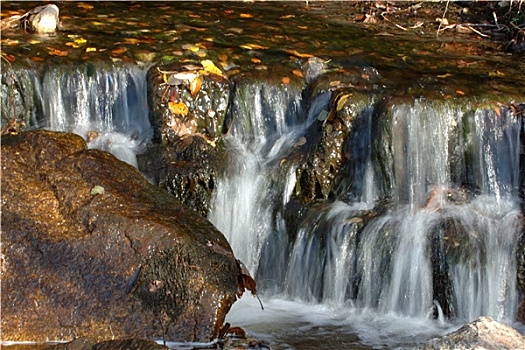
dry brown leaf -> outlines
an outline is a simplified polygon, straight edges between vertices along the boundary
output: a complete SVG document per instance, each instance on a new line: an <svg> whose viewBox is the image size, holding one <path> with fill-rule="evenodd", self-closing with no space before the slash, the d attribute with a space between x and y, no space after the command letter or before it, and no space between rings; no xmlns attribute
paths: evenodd
<svg viewBox="0 0 525 350"><path fill-rule="evenodd" d="M50 55L59 56L63 57L68 56L69 52L66 50L62 50L51 48L50 48L48 52Z"/></svg>
<svg viewBox="0 0 525 350"><path fill-rule="evenodd" d="M302 74L301 70L297 69L295 69L291 72L295 75L299 77L303 78L303 72Z"/></svg>
<svg viewBox="0 0 525 350"><path fill-rule="evenodd" d="M123 47L119 47L119 48L114 49L111 51L112 55L119 55L127 51L127 48Z"/></svg>
<svg viewBox="0 0 525 350"><path fill-rule="evenodd" d="M192 97L195 98L195 97L200 90L202 85L202 80L198 77L197 77L191 81L190 86L190 92Z"/></svg>

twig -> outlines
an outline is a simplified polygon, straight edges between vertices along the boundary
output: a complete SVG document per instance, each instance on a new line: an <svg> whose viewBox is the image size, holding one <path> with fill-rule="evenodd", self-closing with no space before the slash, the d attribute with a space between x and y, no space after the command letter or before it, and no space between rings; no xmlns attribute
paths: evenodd
<svg viewBox="0 0 525 350"><path fill-rule="evenodd" d="M490 36L482 33L479 31L475 29L470 26L467 26L467 28L468 28L477 34L483 37L490 38Z"/></svg>
<svg viewBox="0 0 525 350"><path fill-rule="evenodd" d="M382 12L381 15L382 18L387 21L393 24L397 27L405 31L407 31L407 29L390 20L385 16L385 12Z"/></svg>
<svg viewBox="0 0 525 350"><path fill-rule="evenodd" d="M445 19L446 14L448 10L449 2L449 0L447 0L446 5L446 7L443 14L442 19L440 22L438 29L436 33L436 36L439 36L440 31L441 27L442 24Z"/></svg>
<svg viewBox="0 0 525 350"><path fill-rule="evenodd" d="M494 18L497 28L500 29L500 25L499 25L497 16L495 12L493 10L492 14Z"/></svg>

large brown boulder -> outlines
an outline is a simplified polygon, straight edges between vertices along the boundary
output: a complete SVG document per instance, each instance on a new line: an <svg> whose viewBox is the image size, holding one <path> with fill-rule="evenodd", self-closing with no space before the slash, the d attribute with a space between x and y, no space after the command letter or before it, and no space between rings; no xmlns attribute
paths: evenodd
<svg viewBox="0 0 525 350"><path fill-rule="evenodd" d="M173 196L151 184L134 168L105 152L87 149L84 139L73 134L44 131L34 131L2 136L2 193L1 300L2 310L1 327L3 340L47 341L52 340L69 340L84 336L97 341L118 338L163 338L178 341L208 341L218 335L226 314L235 300L238 284L245 277L224 236L208 221L190 210L185 210Z"/></svg>

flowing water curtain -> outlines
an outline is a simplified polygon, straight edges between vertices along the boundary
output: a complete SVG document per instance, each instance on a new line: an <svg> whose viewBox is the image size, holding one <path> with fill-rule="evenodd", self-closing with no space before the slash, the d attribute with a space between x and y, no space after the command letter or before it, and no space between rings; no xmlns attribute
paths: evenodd
<svg viewBox="0 0 525 350"><path fill-rule="evenodd" d="M471 120L474 125L475 134L473 136L473 165L472 163L475 184L480 189L483 194L493 195L498 198L512 196L516 196L519 185L519 154L521 119L513 116L510 109L505 110L497 114L495 110L491 109L485 110L477 110Z"/></svg>
<svg viewBox="0 0 525 350"><path fill-rule="evenodd" d="M98 67L92 64L64 67L47 67L41 79L35 81L38 108L36 112L40 127L48 128L52 130L74 132L88 139L88 132L97 135L91 143L90 147L103 149L111 152L119 158L129 162L136 166L135 154L141 152L141 147L151 138L152 130L149 120L148 112L146 70L133 66Z"/></svg>
<svg viewBox="0 0 525 350"><path fill-rule="evenodd" d="M244 262L250 271L255 274L260 264L263 247L272 233L276 230L273 216L274 204L283 202L282 197L286 183L278 166L280 160L294 144L299 134L295 132L298 125L302 125L306 122L301 109L301 97L300 90L286 86L278 86L257 82L237 84L231 112L232 126L226 140L227 146L230 150L230 163L224 173L218 180L208 217L227 237L237 257Z"/></svg>
<svg viewBox="0 0 525 350"><path fill-rule="evenodd" d="M395 151L391 158L392 174L392 197L395 203L394 209L368 222L363 229L354 234L357 226L348 219L357 214L351 207L335 206L315 214L311 213L299 231L292 253L286 281L288 295L307 301L335 302L340 306L352 298L356 307L375 309L383 313L394 312L408 316L425 317L434 310L438 313L468 321L484 313L499 319L509 319L513 316L517 301L516 293L514 248L520 231L519 210L516 193L518 174L519 122L508 117L501 120L485 111L475 111L473 119L464 113L470 107L417 100L413 106L395 106L390 117L391 127L374 137L385 137L391 141L378 143ZM485 196L476 196L470 202L460 186L472 181L469 174L478 174L475 178ZM347 264L346 275L337 273L341 260ZM502 192L510 194L508 202L495 194ZM493 181L486 180L491 172L499 177ZM461 172L450 167L461 165ZM331 288L338 291L331 293L325 288ZM488 128L486 118L493 121Z"/></svg>

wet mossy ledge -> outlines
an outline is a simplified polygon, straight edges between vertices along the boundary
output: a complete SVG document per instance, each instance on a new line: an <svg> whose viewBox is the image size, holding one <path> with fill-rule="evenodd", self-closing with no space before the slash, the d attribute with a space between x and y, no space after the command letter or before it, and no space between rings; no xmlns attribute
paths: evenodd
<svg viewBox="0 0 525 350"><path fill-rule="evenodd" d="M130 338L209 342L218 336L226 314L245 286L240 282L245 274L225 238L213 225L196 213L187 209L171 195L148 182L137 170L106 152L87 149L86 142L76 134L38 130L6 135L2 137L2 332L2 341L29 341L42 342L70 340L85 336L95 341Z"/></svg>

